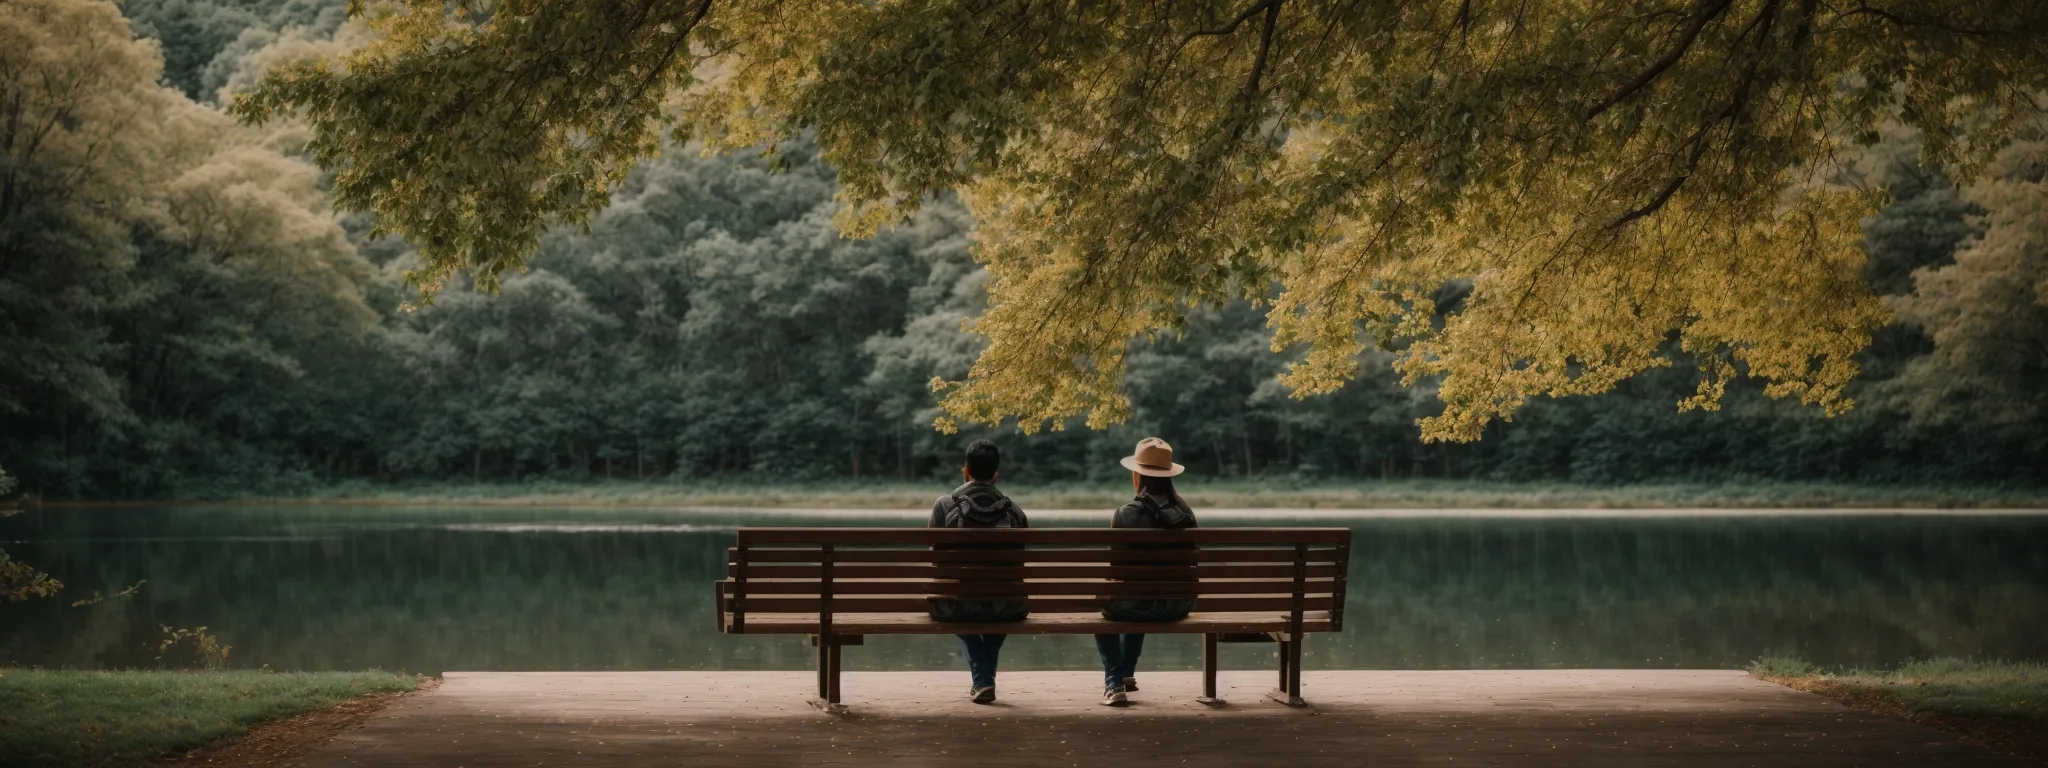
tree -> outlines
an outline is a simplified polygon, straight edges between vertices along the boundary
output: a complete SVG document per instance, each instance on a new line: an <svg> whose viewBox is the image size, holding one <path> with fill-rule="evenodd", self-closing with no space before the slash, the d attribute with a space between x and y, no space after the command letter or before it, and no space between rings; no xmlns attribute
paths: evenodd
<svg viewBox="0 0 2048 768"><path fill-rule="evenodd" d="M308 374L341 370L336 351L354 344L377 322L359 293L368 271L326 203L318 169L264 144L269 140L157 83L163 66L156 43L135 38L116 5L102 0L25 0L0 5L0 119L0 361L0 456L40 494L75 495L91 487L125 493L156 491L181 478L235 474L252 483L276 476L283 461L274 440L303 419L301 392L286 385Z"/></svg>
<svg viewBox="0 0 2048 768"><path fill-rule="evenodd" d="M1985 180L1965 190L1965 197L1983 210L1983 233L1955 253L1953 263L1913 271L1914 293L1890 300L1902 321L1923 330L1933 341L1933 352L1909 362L1896 387L1915 417L1940 423L1971 422L1983 424L2036 425L2048 412L2048 296L2048 120L2037 120L2026 126L2021 139L2000 154Z"/></svg>
<svg viewBox="0 0 2048 768"><path fill-rule="evenodd" d="M423 264L410 277L429 293L460 269L487 289L523 262L550 221L584 221L637 159L655 151L664 123L720 149L773 144L811 127L844 186L843 230L866 235L948 188L961 191L980 222L976 258L991 269L990 306L974 325L989 341L974 368L943 399L951 419L1059 424L1080 413L1099 426L1130 414L1119 388L1130 338L1183 326L1190 307L1282 289L1268 311L1275 349L1306 347L1284 378L1298 396L1330 392L1354 375L1361 350L1400 337L1409 381L1440 375L1444 413L1425 421L1427 438L1471 439L1533 395L1595 394L1638 372L1668 365L1667 336L1704 361L1692 407L1712 407L1731 375L1765 379L1771 392L1841 412L1858 351L1886 314L1858 277L1857 223L1876 202L1853 191L1799 184L1895 110L1923 134L1936 167L1966 170L2006 137L2010 121L2048 81L2048 8L2030 0L1683 0L1335 2L1331 0L1215 0L1195 3L863 2L512 0L484 5L413 0L379 21L386 37L352 55L280 67L233 109L249 121L305 114L341 205L370 211L419 246ZM1472 294L1451 316L1436 317L1426 297L1451 280L1471 280Z"/></svg>
<svg viewBox="0 0 2048 768"><path fill-rule="evenodd" d="M121 4L137 35L156 39L162 48L164 63L163 81L196 100L210 100L224 83L225 70L230 70L251 52L274 42L282 35L292 37L294 30L311 30L317 34L331 32L341 21L345 5L333 0L127 0Z"/></svg>
<svg viewBox="0 0 2048 768"><path fill-rule="evenodd" d="M1884 296L1910 294L1914 288L1913 271L1951 263L1956 249L1978 232L1969 216L1982 212L1964 200L1948 177L1919 163L1920 136L1891 125L1882 140L1862 152L1856 164L1861 182L1884 188L1891 200L1861 224L1867 257L1864 273L1874 292Z"/></svg>
<svg viewBox="0 0 2048 768"><path fill-rule="evenodd" d="M135 40L113 4L64 0L27 0L0 6L0 115L0 188L0 360L0 415L28 413L33 406L80 405L100 419L119 420L128 416L118 400L118 384L99 366L107 346L91 318L106 307L106 296L82 288L122 271L130 254L125 222L145 212L143 190L175 173L175 163L190 156L172 148L198 128L193 113L179 109L179 98L154 83L160 67L151 43Z"/></svg>
<svg viewBox="0 0 2048 768"><path fill-rule="evenodd" d="M1890 201L1862 222L1863 245L1867 258L1862 272L1875 292L1886 298L1912 293L1914 270L1950 264L1957 249L1978 231L1970 216L1982 212L1963 199L1950 178L1919 163L1920 136L1898 126L1888 126L1879 142L1863 150L1854 165L1855 183L1886 189ZM1931 350L1931 343L1918 327L1892 322L1876 330L1861 359L1861 378L1867 382L1894 378L1909 361Z"/></svg>

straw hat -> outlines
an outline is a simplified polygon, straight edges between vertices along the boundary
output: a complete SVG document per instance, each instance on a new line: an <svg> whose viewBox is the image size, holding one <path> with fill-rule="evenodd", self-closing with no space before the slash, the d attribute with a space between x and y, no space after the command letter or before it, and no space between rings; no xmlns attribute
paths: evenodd
<svg viewBox="0 0 2048 768"><path fill-rule="evenodd" d="M1167 442L1155 437L1148 437L1138 442L1132 455L1121 459L1120 464L1131 471L1143 475L1157 477L1172 477L1182 474L1186 467L1173 462L1173 449Z"/></svg>

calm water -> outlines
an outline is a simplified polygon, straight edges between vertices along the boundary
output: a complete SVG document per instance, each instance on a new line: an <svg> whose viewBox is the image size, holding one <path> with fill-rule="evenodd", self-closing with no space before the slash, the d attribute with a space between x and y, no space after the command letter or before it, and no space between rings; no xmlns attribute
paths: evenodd
<svg viewBox="0 0 2048 768"><path fill-rule="evenodd" d="M44 567L67 584L66 598L0 607L0 664L79 667L154 667L162 626L205 626L231 647L234 666L285 669L511 670L808 668L812 653L799 637L727 637L714 631L711 587L737 524L855 524L844 517L657 511L272 508L45 510L0 520L0 538L9 554ZM1938 655L2048 660L2048 517L1729 517L1662 519L1356 519L1350 602L1345 633L1313 636L1305 649L1310 668L1738 667L1762 655L1787 654L1826 664L1876 665ZM876 638L846 654L853 669L951 668L959 665L951 638ZM1003 656L1007 669L1088 668L1093 645L1075 637L1019 637ZM1148 668L1190 667L1200 659L1194 638L1171 636L1147 645ZM67 604L96 590L109 592L147 579L138 596L78 609ZM1271 653L1262 646L1227 646L1226 665L1264 668Z"/></svg>

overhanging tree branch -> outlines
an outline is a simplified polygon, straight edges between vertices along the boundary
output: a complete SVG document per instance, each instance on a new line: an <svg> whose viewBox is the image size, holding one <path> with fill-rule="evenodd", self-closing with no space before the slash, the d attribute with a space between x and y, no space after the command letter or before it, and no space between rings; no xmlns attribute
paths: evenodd
<svg viewBox="0 0 2048 768"><path fill-rule="evenodd" d="M1701 7L1687 23L1681 32L1680 38L1667 53L1627 83L1588 109L1584 119L1592 119L1616 104L1634 95L1683 58L1706 25L1728 8L1732 0L1703 0Z"/></svg>
<svg viewBox="0 0 2048 768"><path fill-rule="evenodd" d="M1273 13L1287 0L1261 0L1242 11L1228 23L1220 27L1197 30L1186 33L1175 47L1162 61L1162 68L1170 65L1187 45L1197 38L1203 37L1226 36L1232 34L1246 20L1262 12Z"/></svg>
<svg viewBox="0 0 2048 768"><path fill-rule="evenodd" d="M1234 18L1227 24L1221 27L1194 31L1187 34L1183 40L1183 44L1195 38L1205 36L1221 36L1231 34L1245 21L1263 11L1268 11L1282 4L1286 0L1262 0L1248 7Z"/></svg>
<svg viewBox="0 0 2048 768"><path fill-rule="evenodd" d="M1708 149L1710 131L1724 122L1734 123L1742 117L1759 74L1759 68L1768 52L1772 31L1782 0L1769 0L1742 32L1744 37L1756 32L1756 50L1746 63L1742 75L1728 103L1709 121L1695 130L1680 147L1690 147L1684 166L1646 203L1623 214L1606 228L1611 232L1661 210L1696 172ZM1812 2L1802 5L1810 14ZM1802 40L1806 32L1798 33Z"/></svg>
<svg viewBox="0 0 2048 768"><path fill-rule="evenodd" d="M1859 16L1871 16L1891 22L1900 26L1929 28L1960 35L1979 37L1988 37L2007 33L2010 30L1985 29L1954 26L1935 21L1906 18L1886 10L1860 4L1840 14L1842 17Z"/></svg>
<svg viewBox="0 0 2048 768"><path fill-rule="evenodd" d="M1262 29L1260 43L1250 72L1240 95L1241 107L1245 113L1245 119L1241 120L1234 133L1234 137L1241 136L1243 129L1249 122L1249 116L1261 90L1262 77L1267 66L1270 52L1276 31L1280 8L1280 2L1266 4L1266 15Z"/></svg>
<svg viewBox="0 0 2048 768"><path fill-rule="evenodd" d="M667 71L681 48L690 38L691 34L707 15L712 5L712 0L702 0L685 24L675 31L669 45L664 51L657 65L649 68L648 72L639 84L629 93L630 97L637 97L645 93L661 75Z"/></svg>

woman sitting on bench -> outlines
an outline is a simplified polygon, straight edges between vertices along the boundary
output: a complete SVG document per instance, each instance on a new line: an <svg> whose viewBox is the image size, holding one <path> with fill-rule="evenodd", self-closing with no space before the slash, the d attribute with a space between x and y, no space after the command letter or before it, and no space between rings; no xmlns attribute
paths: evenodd
<svg viewBox="0 0 2048 768"><path fill-rule="evenodd" d="M1138 443L1132 456L1123 458L1120 463L1131 472L1136 497L1115 512L1112 528L1188 529L1196 527L1195 514L1175 490L1172 479L1186 469L1173 461L1172 447L1160 438L1146 438ZM1095 639L1106 676L1102 705L1127 706L1129 693L1136 691L1135 669L1145 638L1144 634L1096 634ZM1194 597L1120 597L1106 601L1102 616L1112 621L1143 622L1167 622L1185 619L1195 608ZM1186 565L1191 571L1186 579L1152 578L1144 581L1195 582L1191 561L1116 560L1117 565L1164 567ZM1133 550L1192 549L1193 544L1132 544L1122 548Z"/></svg>

